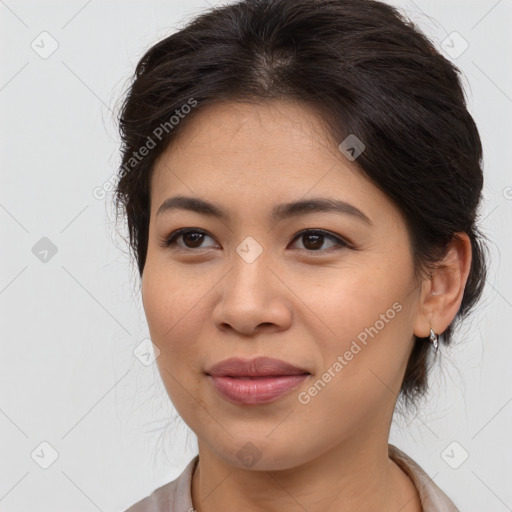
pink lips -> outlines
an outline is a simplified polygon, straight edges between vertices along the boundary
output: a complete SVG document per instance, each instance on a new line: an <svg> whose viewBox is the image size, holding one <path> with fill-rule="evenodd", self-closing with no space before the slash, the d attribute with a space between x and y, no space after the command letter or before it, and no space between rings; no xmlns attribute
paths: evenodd
<svg viewBox="0 0 512 512"><path fill-rule="evenodd" d="M231 358L223 361L213 366L206 372L218 392L230 401L240 404L259 404L271 402L286 394L303 381L310 373L306 370L277 359L265 357L260 357L250 360Z"/></svg>

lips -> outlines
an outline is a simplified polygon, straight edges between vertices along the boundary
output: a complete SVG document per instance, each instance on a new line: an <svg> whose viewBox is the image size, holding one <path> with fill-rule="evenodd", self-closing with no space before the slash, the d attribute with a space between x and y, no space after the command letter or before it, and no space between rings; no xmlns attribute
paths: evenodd
<svg viewBox="0 0 512 512"><path fill-rule="evenodd" d="M231 403L249 405L258 405L274 401L287 394L311 374L308 371L277 359L262 357L250 360L235 358L227 359L211 367L206 373L217 392Z"/></svg>
<svg viewBox="0 0 512 512"><path fill-rule="evenodd" d="M207 375L223 377L272 377L298 375L311 373L305 369L300 368L281 360L267 357L259 357L249 360L234 358L227 359L216 364L206 371Z"/></svg>

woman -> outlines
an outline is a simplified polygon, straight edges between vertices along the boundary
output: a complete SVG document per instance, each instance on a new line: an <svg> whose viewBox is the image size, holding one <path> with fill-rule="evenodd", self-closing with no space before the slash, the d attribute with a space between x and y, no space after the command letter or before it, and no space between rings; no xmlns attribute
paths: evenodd
<svg viewBox="0 0 512 512"><path fill-rule="evenodd" d="M199 452L179 477L132 506L128 512L242 510L428 512L457 510L456 506L413 460L388 442L391 421L398 397L412 407L427 389L427 370L440 346L451 342L454 323L466 316L481 295L486 273L485 247L475 222L482 189L482 148L477 128L466 107L457 69L434 49L429 40L391 6L371 0L247 0L202 14L183 29L150 48L138 64L120 116L123 160L116 195L118 211L127 217L131 245L141 278L143 303L152 341L159 351L158 368L172 403L198 439Z"/></svg>

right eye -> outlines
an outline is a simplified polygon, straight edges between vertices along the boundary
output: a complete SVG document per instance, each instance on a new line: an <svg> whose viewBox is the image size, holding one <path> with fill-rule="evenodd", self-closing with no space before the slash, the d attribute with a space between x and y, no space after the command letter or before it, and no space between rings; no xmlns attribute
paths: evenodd
<svg viewBox="0 0 512 512"><path fill-rule="evenodd" d="M192 250L196 248L204 248L199 245L203 242L205 237L210 237L205 231L198 228L183 228L173 232L162 241L162 247L172 247L177 246L179 250ZM183 239L184 247L176 242L180 238Z"/></svg>

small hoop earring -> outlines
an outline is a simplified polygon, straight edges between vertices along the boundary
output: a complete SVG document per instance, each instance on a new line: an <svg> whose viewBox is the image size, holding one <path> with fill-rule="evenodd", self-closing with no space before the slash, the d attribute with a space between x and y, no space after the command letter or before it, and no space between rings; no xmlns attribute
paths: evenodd
<svg viewBox="0 0 512 512"><path fill-rule="evenodd" d="M438 336L431 328L429 337L430 343L432 343L433 344L435 353L437 353L438 349Z"/></svg>

